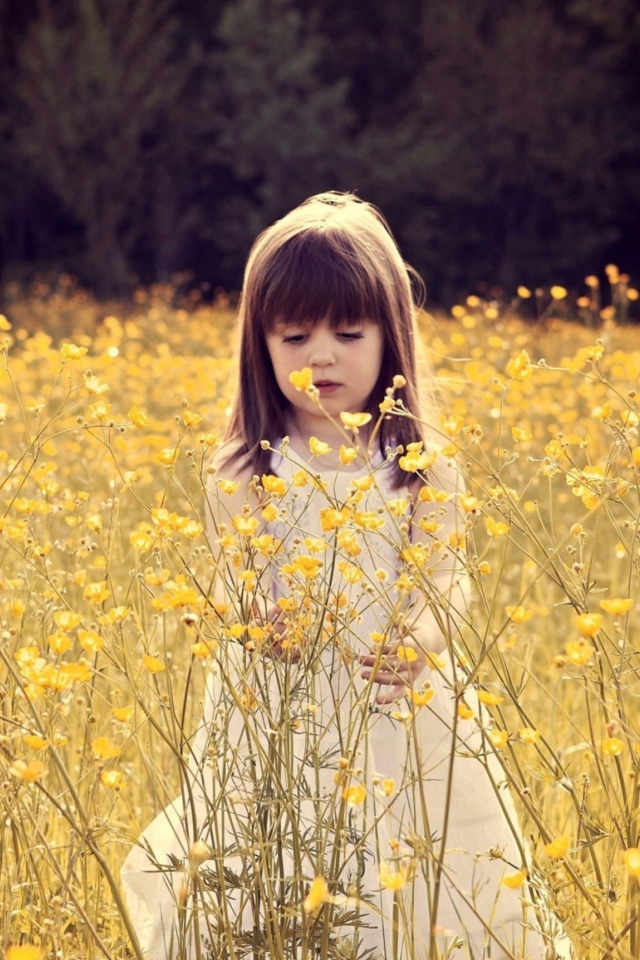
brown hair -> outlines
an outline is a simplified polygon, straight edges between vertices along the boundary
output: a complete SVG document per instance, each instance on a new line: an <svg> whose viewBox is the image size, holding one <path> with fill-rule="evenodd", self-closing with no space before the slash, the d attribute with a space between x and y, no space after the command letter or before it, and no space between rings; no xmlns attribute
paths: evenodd
<svg viewBox="0 0 640 960"><path fill-rule="evenodd" d="M395 375L403 375L407 384L394 393L416 417L420 417L416 354L416 308L410 279L414 277L422 291L421 280L402 259L386 221L375 207L350 194L328 192L312 197L261 233L254 244L247 262L239 312L240 338L238 387L226 438L244 441L232 458L245 457L258 475L269 471L271 454L260 446L262 440L274 441L285 434L287 402L277 384L264 335L278 323L302 321L312 324L328 319L332 325L360 323L364 318L379 324L383 334L383 357L379 376L365 409L377 420L380 404ZM401 416L384 417L378 436L383 457L387 447L410 442L423 434L413 419ZM393 482L396 488L406 483L408 476L395 465Z"/></svg>

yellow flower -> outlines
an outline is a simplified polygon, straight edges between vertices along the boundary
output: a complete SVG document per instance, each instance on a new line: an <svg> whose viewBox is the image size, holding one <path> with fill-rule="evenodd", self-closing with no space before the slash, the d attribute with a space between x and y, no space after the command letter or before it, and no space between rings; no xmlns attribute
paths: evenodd
<svg viewBox="0 0 640 960"><path fill-rule="evenodd" d="M99 395L110 390L110 386L108 384L101 382L97 376L85 374L83 378L85 387L90 395Z"/></svg>
<svg viewBox="0 0 640 960"><path fill-rule="evenodd" d="M550 288L551 297L555 300L562 300L566 298L568 294L567 289L559 285L555 285Z"/></svg>
<svg viewBox="0 0 640 960"><path fill-rule="evenodd" d="M9 773L16 778L29 782L34 782L41 777L45 770L45 766L41 761L33 760L27 763L24 760L18 759L9 767Z"/></svg>
<svg viewBox="0 0 640 960"><path fill-rule="evenodd" d="M357 785L348 787L343 792L343 799L345 799L350 806L359 806L364 802L367 792L366 788L362 783Z"/></svg>
<svg viewBox="0 0 640 960"><path fill-rule="evenodd" d="M474 718L474 712L464 701L460 701L457 708L457 714L459 718L464 720Z"/></svg>
<svg viewBox="0 0 640 960"><path fill-rule="evenodd" d="M24 742L30 749L38 751L45 749L50 745L51 741L37 735L28 734L24 736Z"/></svg>
<svg viewBox="0 0 640 960"><path fill-rule="evenodd" d="M150 423L149 418L145 411L134 405L130 409L128 413L128 417L135 426L141 428L149 426Z"/></svg>
<svg viewBox="0 0 640 960"><path fill-rule="evenodd" d="M523 380L531 374L532 369L529 355L526 350L522 350L517 357L511 359L507 364L506 371L510 378L519 380Z"/></svg>
<svg viewBox="0 0 640 960"><path fill-rule="evenodd" d="M633 427L637 426L640 422L640 418L635 410L630 408L622 412L621 417L623 424L627 427Z"/></svg>
<svg viewBox="0 0 640 960"><path fill-rule="evenodd" d="M65 633L59 631L47 637L50 650L56 655L60 655L68 651L72 646L72 641Z"/></svg>
<svg viewBox="0 0 640 960"><path fill-rule="evenodd" d="M629 848L623 852L624 863L627 872L637 880L640 881L640 848Z"/></svg>
<svg viewBox="0 0 640 960"><path fill-rule="evenodd" d="M239 489L240 483L239 481L234 481L223 479L219 479L217 482L220 490L227 495L232 495Z"/></svg>
<svg viewBox="0 0 640 960"><path fill-rule="evenodd" d="M381 887L396 892L400 891L406 886L407 880L408 869L406 865L402 865L399 870L392 870L389 864L382 861L379 867L379 878Z"/></svg>
<svg viewBox="0 0 640 960"><path fill-rule="evenodd" d="M524 743L531 744L535 743L541 737L540 731L534 728L528 727L524 727L519 729L519 735L521 739Z"/></svg>
<svg viewBox="0 0 640 960"><path fill-rule="evenodd" d="M428 687L420 691L414 690L410 691L410 698L414 706L419 707L426 706L433 698L435 694L435 689Z"/></svg>
<svg viewBox="0 0 640 960"><path fill-rule="evenodd" d="M63 343L63 344L60 350L60 355L63 361L80 359L88 353L88 348L69 343Z"/></svg>
<svg viewBox="0 0 640 960"><path fill-rule="evenodd" d="M125 784L123 784L121 772L116 770L102 770L100 778L102 783L110 789L118 789Z"/></svg>
<svg viewBox="0 0 640 960"><path fill-rule="evenodd" d="M151 673L158 673L166 670L166 665L158 658L145 653L143 660L143 666Z"/></svg>
<svg viewBox="0 0 640 960"><path fill-rule="evenodd" d="M576 626L583 637L593 638L599 630L603 619L602 615L597 613L580 614L576 618Z"/></svg>
<svg viewBox="0 0 640 960"><path fill-rule="evenodd" d="M262 485L265 492L274 494L281 497L286 493L287 487L286 481L283 479L274 475L262 475L261 480Z"/></svg>
<svg viewBox="0 0 640 960"><path fill-rule="evenodd" d="M308 894L303 903L303 908L306 913L311 913L318 909L321 905L327 901L329 897L329 891L326 881L323 876L317 876L312 883Z"/></svg>
<svg viewBox="0 0 640 960"><path fill-rule="evenodd" d="M519 605L517 606L506 606L506 612L509 618L515 623L524 623L531 619L533 614L532 611Z"/></svg>
<svg viewBox="0 0 640 960"><path fill-rule="evenodd" d="M6 948L5 955L5 960L42 960L45 951L42 947L30 944L22 944L20 945L11 945Z"/></svg>
<svg viewBox="0 0 640 960"><path fill-rule="evenodd" d="M502 880L502 884L509 889L518 889L523 885L527 877L527 870L523 869L510 874L505 875Z"/></svg>
<svg viewBox="0 0 640 960"><path fill-rule="evenodd" d="M497 521L490 517L486 517L486 526L487 532L490 536L498 538L507 535L509 531L509 524L501 521Z"/></svg>
<svg viewBox="0 0 640 960"><path fill-rule="evenodd" d="M73 630L78 626L82 619L81 615L69 610L63 610L54 612L54 620L59 629L69 632Z"/></svg>
<svg viewBox="0 0 640 960"><path fill-rule="evenodd" d="M467 494L461 494L458 499L460 505L465 512L474 513L478 511L482 506L483 502L477 499L475 496Z"/></svg>
<svg viewBox="0 0 640 960"><path fill-rule="evenodd" d="M480 690L478 693L478 698L480 702L486 705L496 705L501 703L504 701L504 697L491 693L487 691Z"/></svg>
<svg viewBox="0 0 640 960"><path fill-rule="evenodd" d="M344 465L348 465L354 461L357 457L358 453L356 449L352 447L348 447L342 443L339 450L339 456L340 462Z"/></svg>
<svg viewBox="0 0 640 960"><path fill-rule="evenodd" d="M350 562L345 560L338 562L338 568L342 574L347 583L354 584L358 583L363 578L364 574L361 568Z"/></svg>
<svg viewBox="0 0 640 960"><path fill-rule="evenodd" d="M398 517L405 516L408 510L408 501L406 497L399 498L394 498L387 501L386 506L391 514Z"/></svg>
<svg viewBox="0 0 640 960"><path fill-rule="evenodd" d="M352 484L353 488L357 491L367 491L371 489L374 485L374 479L372 475L368 475L362 478L356 478L352 480Z"/></svg>
<svg viewBox="0 0 640 960"><path fill-rule="evenodd" d="M619 738L611 737L604 740L601 745L602 752L607 756L620 756L624 749L624 743Z"/></svg>
<svg viewBox="0 0 640 960"><path fill-rule="evenodd" d="M298 573L307 579L313 579L318 575L323 566L323 561L319 558L306 555L296 557L292 564L287 564L283 565L283 572L287 574Z"/></svg>
<svg viewBox="0 0 640 960"><path fill-rule="evenodd" d="M309 440L309 448L312 455L317 456L325 455L331 452L332 448L325 442L320 440L312 435Z"/></svg>
<svg viewBox="0 0 640 960"><path fill-rule="evenodd" d="M324 532L329 532L347 523L351 516L351 511L345 508L340 510L330 507L321 509L319 513L321 520L321 527Z"/></svg>
<svg viewBox="0 0 640 960"><path fill-rule="evenodd" d="M254 570L248 569L238 572L238 581L241 583L245 590L251 591L255 589L257 582L257 576ZM196 601L190 600L190 603Z"/></svg>
<svg viewBox="0 0 640 960"><path fill-rule="evenodd" d="M488 737L493 746L498 749L502 749L507 745L509 733L505 730L494 730L489 733Z"/></svg>
<svg viewBox="0 0 640 960"><path fill-rule="evenodd" d="M570 846L570 840L565 834L545 845L544 849L548 856L554 859L560 859L566 856Z"/></svg>
<svg viewBox="0 0 640 960"><path fill-rule="evenodd" d="M580 638L566 643L565 647L565 651L570 662L578 666L587 664L592 659L593 653L593 647L584 638Z"/></svg>
<svg viewBox="0 0 640 960"><path fill-rule="evenodd" d="M511 432L513 440L518 443L527 441L531 439L533 435L529 429L518 427L516 426L511 428Z"/></svg>
<svg viewBox="0 0 640 960"><path fill-rule="evenodd" d="M114 744L108 737L97 737L92 744L92 750L93 756L97 759L112 759L120 755L121 749L118 745Z"/></svg>
<svg viewBox="0 0 640 960"><path fill-rule="evenodd" d="M418 652L412 647L404 645L401 645L396 649L395 654L399 660L408 663L414 662L418 660Z"/></svg>
<svg viewBox="0 0 640 960"><path fill-rule="evenodd" d="M267 522L273 522L277 519L278 515L278 511L274 504L269 504L261 511L261 517Z"/></svg>
<svg viewBox="0 0 640 960"><path fill-rule="evenodd" d="M118 722L125 723L129 723L133 717L134 713L134 708L131 704L123 707L113 707L111 713Z"/></svg>
<svg viewBox="0 0 640 960"><path fill-rule="evenodd" d="M365 425L371 421L372 417L371 413L358 413L340 412L339 416L343 424L346 428L356 432L361 427Z"/></svg>
<svg viewBox="0 0 640 960"><path fill-rule="evenodd" d="M446 667L447 663L446 659L432 652L426 653L426 659L427 665L433 669L442 669Z"/></svg>
<svg viewBox="0 0 640 960"><path fill-rule="evenodd" d="M394 793L395 789L395 780L391 778L386 778L382 780L382 790L385 796L390 796Z"/></svg>
<svg viewBox="0 0 640 960"><path fill-rule="evenodd" d="M423 502L435 502L442 503L447 502L451 497L452 495L443 490L439 490L431 485L423 485L418 494L418 499Z"/></svg>
<svg viewBox="0 0 640 960"><path fill-rule="evenodd" d="M441 418L441 427L443 432L449 436L455 436L461 431L464 425L464 420L459 414L453 414L448 416L442 415Z"/></svg>
<svg viewBox="0 0 640 960"><path fill-rule="evenodd" d="M168 447L162 449L157 453L157 457L160 462L166 465L171 465L175 464L179 456L180 452L179 448Z"/></svg>
<svg viewBox="0 0 640 960"><path fill-rule="evenodd" d="M100 400L89 406L89 412L92 417L99 420L105 420L109 414L111 409L111 405L103 400Z"/></svg>
<svg viewBox="0 0 640 960"><path fill-rule="evenodd" d="M259 525L259 520L255 517L249 517L245 515L236 515L231 521L234 528L240 535L250 537L254 536Z"/></svg>
<svg viewBox="0 0 640 960"><path fill-rule="evenodd" d="M424 451L410 451L405 455L400 457L398 463L402 470L413 473L429 469L434 464L437 454Z"/></svg>
<svg viewBox="0 0 640 960"><path fill-rule="evenodd" d="M197 413L192 411L186 408L183 412L183 420L186 426L192 427L198 425L202 420L202 416Z"/></svg>
<svg viewBox="0 0 640 960"><path fill-rule="evenodd" d="M635 601L630 598L615 598L613 599L600 601L600 606L606 613L617 615L624 615L632 609Z"/></svg>
<svg viewBox="0 0 640 960"><path fill-rule="evenodd" d="M308 391L313 384L313 372L311 368L306 367L301 370L292 372L289 377L289 382L300 392Z"/></svg>
<svg viewBox="0 0 640 960"><path fill-rule="evenodd" d="M353 516L353 521L359 526L366 530L377 530L382 528L385 524L385 519L373 511L358 511Z"/></svg>
<svg viewBox="0 0 640 960"><path fill-rule="evenodd" d="M274 536L271 534L263 534L258 537L254 537L250 539L250 545L265 556L272 556L276 550L276 542Z"/></svg>
<svg viewBox="0 0 640 960"><path fill-rule="evenodd" d="M359 543L355 531L345 529L338 531L337 539L337 543L340 550L352 557L358 556L362 552L362 548ZM323 545L326 549L327 544Z"/></svg>
<svg viewBox="0 0 640 960"><path fill-rule="evenodd" d="M106 581L97 581L87 585L83 591L83 598L84 600L97 605L101 604L111 596L111 591L106 588Z"/></svg>
<svg viewBox="0 0 640 960"><path fill-rule="evenodd" d="M192 644L190 648L193 655L203 660L216 654L217 644L215 641L199 641L193 644Z"/></svg>

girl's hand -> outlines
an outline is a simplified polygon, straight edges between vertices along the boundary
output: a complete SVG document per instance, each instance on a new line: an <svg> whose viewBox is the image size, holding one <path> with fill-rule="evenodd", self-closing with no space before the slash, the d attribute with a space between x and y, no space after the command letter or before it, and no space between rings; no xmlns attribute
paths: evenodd
<svg viewBox="0 0 640 960"><path fill-rule="evenodd" d="M284 645L287 637L287 630L284 611L275 604L269 609L266 619L262 621L265 625L270 624L274 631L270 634L270 655L276 658L280 658L285 654L287 649ZM298 660L300 655L299 651L296 650L291 652L291 658L294 662ZM253 612L256 619L258 618L258 610L256 605L254 605Z"/></svg>
<svg viewBox="0 0 640 960"><path fill-rule="evenodd" d="M410 644L406 642L386 646L382 648L382 658L377 651L361 655L359 659L364 668L361 672L362 679L369 680L373 674L374 682L389 688L377 696L376 703L380 705L390 703L407 694L409 690L414 688L416 682L426 666L426 655L417 647Z"/></svg>

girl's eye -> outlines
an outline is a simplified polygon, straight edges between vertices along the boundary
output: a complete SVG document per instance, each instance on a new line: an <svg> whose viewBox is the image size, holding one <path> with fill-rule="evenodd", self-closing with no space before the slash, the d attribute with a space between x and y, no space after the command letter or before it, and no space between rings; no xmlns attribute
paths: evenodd
<svg viewBox="0 0 640 960"><path fill-rule="evenodd" d="M359 332L343 332L338 335L344 340L350 341L352 340L363 339L363 334Z"/></svg>
<svg viewBox="0 0 640 960"><path fill-rule="evenodd" d="M283 338L283 343L301 343L305 340L305 336L301 334L294 335L288 336Z"/></svg>

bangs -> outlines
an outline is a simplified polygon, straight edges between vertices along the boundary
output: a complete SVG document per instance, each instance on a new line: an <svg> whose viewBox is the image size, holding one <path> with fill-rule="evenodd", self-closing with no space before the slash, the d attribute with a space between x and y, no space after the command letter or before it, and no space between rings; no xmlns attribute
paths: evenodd
<svg viewBox="0 0 640 960"><path fill-rule="evenodd" d="M371 262L362 256L362 250L356 250L346 237L325 231L310 230L292 237L274 253L273 259L254 292L255 297L253 305L256 318L265 332L271 332L278 323L288 324L302 323L315 325L327 318L333 328L343 324L354 325L367 320L383 325L389 315L389 304L384 287Z"/></svg>

